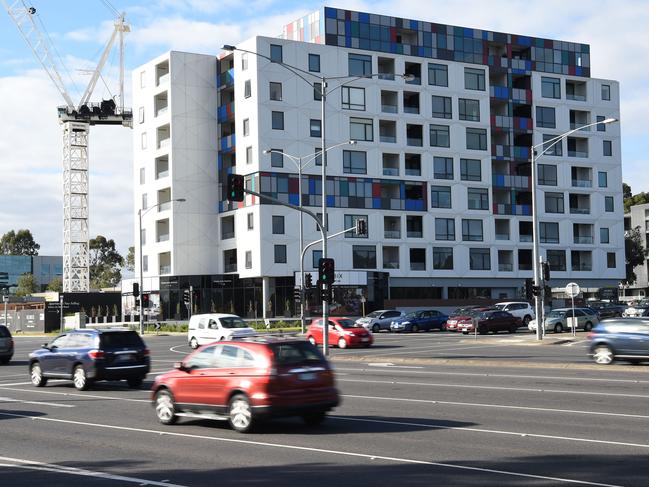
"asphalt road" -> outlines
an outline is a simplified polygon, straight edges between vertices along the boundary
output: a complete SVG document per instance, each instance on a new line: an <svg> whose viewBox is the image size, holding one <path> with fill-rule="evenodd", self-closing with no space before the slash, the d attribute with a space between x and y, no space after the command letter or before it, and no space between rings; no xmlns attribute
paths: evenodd
<svg viewBox="0 0 649 487"><path fill-rule="evenodd" d="M52 381L39 390L28 383L26 354L45 340L41 338L17 338L17 353L13 363L0 369L0 486L102 486L155 485L159 486L268 485L342 485L535 486L575 485L648 486L649 472L646 461L649 450L649 366L620 366L598 367L588 364L583 343L537 346L505 341L521 339L517 336L479 337L477 343L467 343L467 337L446 334L384 335L377 337L377 347L366 350L333 350L332 356L343 401L322 426L311 429L295 418L272 421L255 434L243 435L231 431L224 423L184 419L172 427L157 424L147 390L129 390L124 383L98 383L90 391L77 392L68 381ZM152 375L167 370L189 350L182 336L146 337L152 352Z"/></svg>

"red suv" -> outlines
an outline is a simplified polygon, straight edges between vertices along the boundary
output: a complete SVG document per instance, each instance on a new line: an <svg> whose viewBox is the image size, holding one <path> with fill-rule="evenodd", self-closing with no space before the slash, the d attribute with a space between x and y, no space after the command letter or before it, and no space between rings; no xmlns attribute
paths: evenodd
<svg viewBox="0 0 649 487"><path fill-rule="evenodd" d="M328 321L328 329L329 343L340 348L359 346L368 347L373 344L373 335L367 330L350 319L342 317L330 317ZM314 345L321 345L323 342L323 323L322 318L315 318L307 329L306 336L309 341Z"/></svg>
<svg viewBox="0 0 649 487"><path fill-rule="evenodd" d="M339 405L339 395L334 383L333 373L325 358L316 347L304 340L267 337L258 337L239 341L217 342L203 346L175 365L175 369L156 378L152 390L152 400L159 421L164 424L174 424L179 417L186 417L228 420L232 428L240 432L249 432L259 420L273 416L301 416L308 425L316 425L323 422L326 412Z"/></svg>

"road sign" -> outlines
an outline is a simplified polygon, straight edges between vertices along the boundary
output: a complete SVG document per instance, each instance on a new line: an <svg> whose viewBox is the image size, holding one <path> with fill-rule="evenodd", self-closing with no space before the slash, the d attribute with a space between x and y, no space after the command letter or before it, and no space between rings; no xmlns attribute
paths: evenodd
<svg viewBox="0 0 649 487"><path fill-rule="evenodd" d="M568 296L568 297L573 298L579 295L580 291L580 286L576 283L568 283L566 286L565 291Z"/></svg>

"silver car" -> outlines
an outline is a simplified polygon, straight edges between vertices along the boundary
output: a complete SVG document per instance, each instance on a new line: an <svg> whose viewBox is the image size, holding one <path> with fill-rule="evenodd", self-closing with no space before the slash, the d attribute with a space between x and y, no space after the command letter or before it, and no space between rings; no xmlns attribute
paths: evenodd
<svg viewBox="0 0 649 487"><path fill-rule="evenodd" d="M396 318L400 318L406 314L402 311L396 310L377 310L370 313L363 318L357 319L355 323L375 333L384 330L391 331L390 326L391 322Z"/></svg>
<svg viewBox="0 0 649 487"><path fill-rule="evenodd" d="M545 317L544 326L545 330L560 333L566 330L572 330L572 326L568 322L568 318L572 317L572 308L552 309ZM595 324L599 323L599 319L596 314L591 314L580 308L575 308L574 312L577 319L577 329L582 329L589 332ZM535 332L537 328L537 320L531 320L528 324L528 328L531 332Z"/></svg>

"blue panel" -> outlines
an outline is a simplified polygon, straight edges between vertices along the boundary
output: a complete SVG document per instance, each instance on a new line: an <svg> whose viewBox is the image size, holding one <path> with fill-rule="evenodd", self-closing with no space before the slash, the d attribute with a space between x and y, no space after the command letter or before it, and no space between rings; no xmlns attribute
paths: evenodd
<svg viewBox="0 0 649 487"><path fill-rule="evenodd" d="M463 34L465 38L466 37L473 38L474 35L473 30L474 29L468 28L464 28Z"/></svg>
<svg viewBox="0 0 649 487"><path fill-rule="evenodd" d="M289 203L297 206L298 204L299 206L299 196L300 195L291 193L290 195L289 193Z"/></svg>
<svg viewBox="0 0 649 487"><path fill-rule="evenodd" d="M335 207L335 195L327 195L327 207Z"/></svg>
<svg viewBox="0 0 649 487"><path fill-rule="evenodd" d="M359 22L365 23L369 23L370 19L370 15L367 13L359 13Z"/></svg>
<svg viewBox="0 0 649 487"><path fill-rule="evenodd" d="M582 67L576 66L575 69L575 73L577 76L581 76L582 74Z"/></svg>
<svg viewBox="0 0 649 487"><path fill-rule="evenodd" d="M372 208L375 209L380 209L381 207L381 198L375 197L373 197L372 200Z"/></svg>
<svg viewBox="0 0 649 487"><path fill-rule="evenodd" d="M325 17L330 18L336 19L337 17L337 9L326 7L325 8Z"/></svg>

